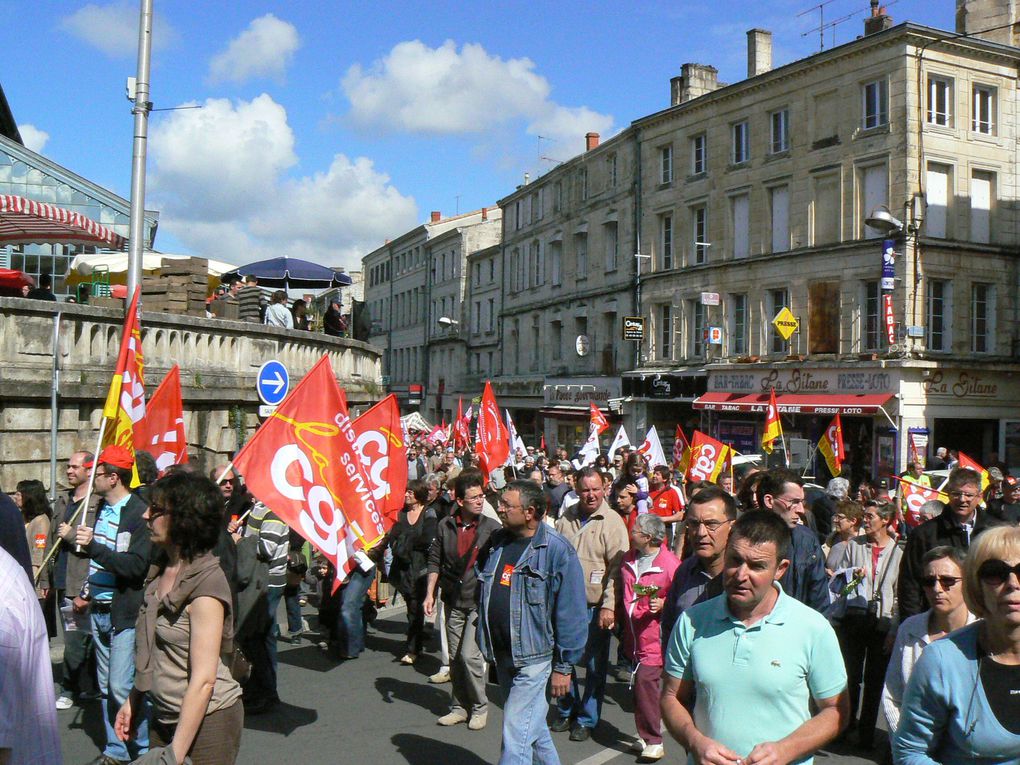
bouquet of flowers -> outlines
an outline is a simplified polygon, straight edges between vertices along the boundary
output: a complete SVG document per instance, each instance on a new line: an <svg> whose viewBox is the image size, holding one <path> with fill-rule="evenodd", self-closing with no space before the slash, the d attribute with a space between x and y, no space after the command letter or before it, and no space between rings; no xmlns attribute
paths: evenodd
<svg viewBox="0 0 1020 765"><path fill-rule="evenodd" d="M635 584L634 587L635 599L631 602L636 602L639 598L644 597L652 598L657 597L661 589L658 585L651 585Z"/></svg>

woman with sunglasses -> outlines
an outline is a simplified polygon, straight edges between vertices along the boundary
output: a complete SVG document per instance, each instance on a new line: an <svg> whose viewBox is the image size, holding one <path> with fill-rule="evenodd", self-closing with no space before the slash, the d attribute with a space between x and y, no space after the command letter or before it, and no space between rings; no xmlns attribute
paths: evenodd
<svg viewBox="0 0 1020 765"><path fill-rule="evenodd" d="M948 546L939 546L929 551L923 558L923 574L921 583L930 610L909 617L900 624L889 661L882 698L883 711L890 731L895 732L899 723L903 693L914 666L926 646L975 620L966 605L963 595L963 579L964 551Z"/></svg>
<svg viewBox="0 0 1020 765"><path fill-rule="evenodd" d="M900 765L959 765L975 763L982 765L1014 765L1020 761L1020 528L1002 527L986 530L971 546L964 567L963 595L970 611L982 619L956 631L925 648L912 673L904 695L900 722L893 739L894 762Z"/></svg>
<svg viewBox="0 0 1020 765"><path fill-rule="evenodd" d="M176 472L161 478L151 486L150 504L143 516L149 526L152 544L162 550L154 577L147 586L137 622L134 689L116 717L115 728L119 739L127 741L140 712L144 694L153 707L149 733L152 757L167 757L159 748L171 748L175 762L182 763L187 755L194 765L233 765L238 753L244 714L240 687L223 660L232 652L232 594L219 560L213 553L222 526L222 493L213 481L201 475Z"/></svg>

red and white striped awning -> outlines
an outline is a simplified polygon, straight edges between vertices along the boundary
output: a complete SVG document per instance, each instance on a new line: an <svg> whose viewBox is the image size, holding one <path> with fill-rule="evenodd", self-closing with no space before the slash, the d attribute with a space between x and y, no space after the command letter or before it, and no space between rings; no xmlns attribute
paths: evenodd
<svg viewBox="0 0 1020 765"><path fill-rule="evenodd" d="M67 244L88 245L117 250L126 249L127 239L105 226L80 214L52 205L35 201L14 195L0 195L0 246L19 244Z"/></svg>

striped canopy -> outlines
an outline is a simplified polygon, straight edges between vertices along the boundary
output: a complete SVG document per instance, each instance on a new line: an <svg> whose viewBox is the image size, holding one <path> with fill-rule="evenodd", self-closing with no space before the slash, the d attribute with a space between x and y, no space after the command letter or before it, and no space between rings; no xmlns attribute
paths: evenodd
<svg viewBox="0 0 1020 765"><path fill-rule="evenodd" d="M127 240L112 230L84 216L53 205L42 203L14 195L0 195L0 246L19 244L65 244L88 245L111 249L121 250L126 248Z"/></svg>

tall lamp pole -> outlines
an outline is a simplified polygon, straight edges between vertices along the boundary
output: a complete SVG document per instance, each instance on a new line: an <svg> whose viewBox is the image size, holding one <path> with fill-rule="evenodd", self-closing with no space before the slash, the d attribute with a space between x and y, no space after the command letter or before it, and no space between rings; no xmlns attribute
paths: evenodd
<svg viewBox="0 0 1020 765"><path fill-rule="evenodd" d="M141 0L137 68L133 97L134 132L132 162L130 210L129 248L127 283L128 302L140 285L143 255L146 240L144 212L148 113L151 109L149 82L152 34L153 0Z"/></svg>

